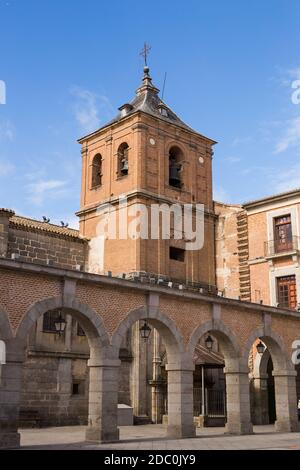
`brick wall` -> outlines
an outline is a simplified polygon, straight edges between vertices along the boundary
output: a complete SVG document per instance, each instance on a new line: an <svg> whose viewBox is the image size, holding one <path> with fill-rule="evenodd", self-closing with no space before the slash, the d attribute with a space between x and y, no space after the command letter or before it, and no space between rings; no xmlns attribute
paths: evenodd
<svg viewBox="0 0 300 470"><path fill-rule="evenodd" d="M134 114L126 119L117 123L113 127L107 126L96 134L82 141L82 183L80 217L80 234L91 239L89 254L89 265L93 273L102 274L110 270L115 275L132 271L145 271L165 275L174 279L215 284L214 243L214 223L212 193L212 141L187 129L171 125L163 120L158 122L152 116ZM136 198L132 197L129 202L147 205L164 203L173 204L198 203L204 205L206 213L205 222L205 245L202 250L188 251L185 261L174 263L169 256L169 240L158 241L149 239L106 240L103 244L97 239L97 226L100 220L99 205L106 201L115 204L117 224L118 227L118 212L117 197L136 191ZM179 147L184 157L182 176L183 187L179 189L169 185L169 153L171 146ZM118 148L125 141L129 147L128 159L129 171L127 176L120 178L117 171L117 158ZM102 157L102 187L91 188L91 173L93 157L99 153ZM151 226L151 218L149 217L149 230ZM128 222L132 221L132 217L128 217Z"/></svg>

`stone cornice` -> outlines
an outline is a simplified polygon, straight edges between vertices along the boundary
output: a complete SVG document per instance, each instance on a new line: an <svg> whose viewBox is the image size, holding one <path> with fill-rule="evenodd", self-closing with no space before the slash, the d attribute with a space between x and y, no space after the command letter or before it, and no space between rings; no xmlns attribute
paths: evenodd
<svg viewBox="0 0 300 470"><path fill-rule="evenodd" d="M133 191L121 195L126 197L129 200L136 198L152 199L160 203L174 204L178 204L183 205L188 203L186 202L181 202L165 196L161 196L146 190L142 189L137 190ZM78 216L86 215L95 211L108 203L113 205L119 203L119 196L115 196L110 198L104 199L100 204L98 203L84 209L78 211L76 214ZM209 217L217 218L216 214L208 209L205 208L204 212L206 216L211 216ZM194 205L195 203L191 203Z"/></svg>
<svg viewBox="0 0 300 470"><path fill-rule="evenodd" d="M263 315L267 314L280 315L285 317L300 318L300 313L289 310L250 302L227 298L212 294L207 294L195 293L184 290L183 291L155 285L137 283L133 281L84 272L63 269L49 266L11 260L10 259L0 258L0 270L9 270L53 277L64 279L72 279L78 282L84 282L88 283L114 287L121 289L137 291L147 295L155 293L161 296L174 297L183 300L185 299L193 301L206 302L212 305L217 305L234 308L240 310L242 315L243 310L254 311Z"/></svg>

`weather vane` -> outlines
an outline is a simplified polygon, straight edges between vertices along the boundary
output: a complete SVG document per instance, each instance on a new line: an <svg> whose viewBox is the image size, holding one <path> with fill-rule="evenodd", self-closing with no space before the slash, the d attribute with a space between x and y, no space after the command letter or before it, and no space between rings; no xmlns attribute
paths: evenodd
<svg viewBox="0 0 300 470"><path fill-rule="evenodd" d="M149 52L151 49L151 48L145 41L143 49L140 54L144 59L145 65L145 66L149 65L147 63L147 57L149 53Z"/></svg>

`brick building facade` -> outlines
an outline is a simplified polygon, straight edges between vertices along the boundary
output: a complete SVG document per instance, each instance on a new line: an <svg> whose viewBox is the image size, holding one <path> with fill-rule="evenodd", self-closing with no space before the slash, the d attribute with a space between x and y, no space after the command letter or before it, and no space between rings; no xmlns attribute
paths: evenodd
<svg viewBox="0 0 300 470"><path fill-rule="evenodd" d="M114 440L118 438L118 403L131 405L137 422L167 420L169 435L187 437L194 434L195 390L214 382L226 390L226 426L230 433L247 433L252 431L252 423L270 420L271 410L265 392L265 381L273 376L274 404L276 411L276 430L296 430L297 371L291 360L294 341L300 337L300 319L298 306L298 191L234 207L212 201L212 148L215 142L190 128L160 99L149 75L149 68L145 68L142 83L132 101L120 107L120 113L107 125L80 140L82 157L82 183L79 231L17 216L10 210L0 209L0 340L6 349L6 363L1 366L0 399L0 447L18 444L17 423L33 425L88 423L87 438L91 440ZM204 244L202 249L186 251L187 237L177 237L174 217L170 219L171 238L122 237L119 230L115 240L99 235L99 222L108 205L117 222L123 220L119 197L125 195L131 210L158 205L203 204ZM152 333L147 343L141 339L140 328L145 323L151 325ZM65 331L60 335L55 332L55 320L60 314L65 320ZM255 347L262 340L265 350L260 358ZM208 336L212 337L214 346L209 352L205 344ZM202 378L203 364L215 371ZM251 375L252 399L249 390L249 370Z"/></svg>

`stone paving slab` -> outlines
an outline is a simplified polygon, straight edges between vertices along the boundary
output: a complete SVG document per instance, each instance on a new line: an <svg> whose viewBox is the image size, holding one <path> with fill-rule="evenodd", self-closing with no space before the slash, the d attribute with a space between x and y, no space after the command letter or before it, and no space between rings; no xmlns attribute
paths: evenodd
<svg viewBox="0 0 300 470"><path fill-rule="evenodd" d="M165 437L165 428L161 425L143 425L141 426L132 426L120 427L120 441L115 443L97 445L93 443L84 441L85 427L81 426L37 429L26 429L20 430L21 436L21 445L23 449L41 449L56 450L60 449L73 450L175 450L237 450L256 449L277 450L279 449L300 450L300 433L276 433L273 426L254 426L254 435L240 436L224 435L225 428L211 428L197 429L197 437L189 439L176 439L172 440Z"/></svg>

